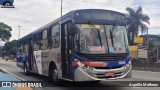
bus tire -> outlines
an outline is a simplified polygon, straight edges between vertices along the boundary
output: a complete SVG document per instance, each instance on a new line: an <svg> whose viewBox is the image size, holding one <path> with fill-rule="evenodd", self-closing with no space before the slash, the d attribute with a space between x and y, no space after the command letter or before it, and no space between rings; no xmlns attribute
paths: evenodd
<svg viewBox="0 0 160 90"><path fill-rule="evenodd" d="M27 77L30 73L31 72L27 71L27 65L28 64L24 63L24 73Z"/></svg>
<svg viewBox="0 0 160 90"><path fill-rule="evenodd" d="M55 82L59 81L58 80L58 71L55 65L53 63L50 67L49 74L50 72L50 78Z"/></svg>

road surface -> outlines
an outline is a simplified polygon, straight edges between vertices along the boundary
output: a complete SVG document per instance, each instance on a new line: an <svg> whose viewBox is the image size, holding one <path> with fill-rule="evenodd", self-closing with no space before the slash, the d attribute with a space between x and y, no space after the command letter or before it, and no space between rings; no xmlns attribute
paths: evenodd
<svg viewBox="0 0 160 90"><path fill-rule="evenodd" d="M113 87L115 86L107 82L103 81L98 84L94 84L89 82L85 83L78 83L74 84L76 83L66 82L65 83L58 85L53 84L55 83L46 82L47 86L48 85L52 87L35 88L33 89L38 90L66 90L66 89L70 90L74 89L73 90L77 89L81 90L83 89L88 90L86 89L92 90L90 89L97 90L108 90L112 89L121 90L136 90L134 89L143 90L151 90L153 88L155 90L159 90L160 87ZM20 69L16 66L16 62L7 61L3 60L0 57L0 69L3 69L12 74L17 76L26 81L44 81L49 79L47 77L35 74L31 74L30 76L25 76L23 72L24 71ZM142 71L132 70L133 76L131 79L127 79L127 81L160 81L160 72L156 72ZM121 82L123 80L122 78Z"/></svg>

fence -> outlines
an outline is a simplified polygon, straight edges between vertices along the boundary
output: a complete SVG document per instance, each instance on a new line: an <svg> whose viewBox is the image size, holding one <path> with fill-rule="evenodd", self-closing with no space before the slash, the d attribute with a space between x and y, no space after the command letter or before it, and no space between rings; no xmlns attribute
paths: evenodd
<svg viewBox="0 0 160 90"><path fill-rule="evenodd" d="M140 70L156 71L160 72L160 59L159 61L160 57L160 49L156 48L150 48L149 50L149 54L148 59L149 57L148 61L149 60L148 62L144 62L144 60L140 59L138 59L134 58L132 62L133 68L133 69Z"/></svg>

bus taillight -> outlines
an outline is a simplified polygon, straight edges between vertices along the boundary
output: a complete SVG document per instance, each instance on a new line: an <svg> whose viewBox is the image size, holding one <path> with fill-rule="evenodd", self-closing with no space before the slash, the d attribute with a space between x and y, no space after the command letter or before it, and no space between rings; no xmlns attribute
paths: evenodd
<svg viewBox="0 0 160 90"><path fill-rule="evenodd" d="M60 64L61 61L61 54L57 54L57 59Z"/></svg>

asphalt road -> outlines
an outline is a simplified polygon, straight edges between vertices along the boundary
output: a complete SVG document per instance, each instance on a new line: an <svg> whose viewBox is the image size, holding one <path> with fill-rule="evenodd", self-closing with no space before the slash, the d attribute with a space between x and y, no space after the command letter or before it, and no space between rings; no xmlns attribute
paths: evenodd
<svg viewBox="0 0 160 90"><path fill-rule="evenodd" d="M92 90L90 89L97 90L114 90L112 89L117 90L136 90L134 89L143 90L151 90L151 89L155 90L159 90L160 88L160 87L120 87L122 86L118 87L115 87L115 84L110 83L105 81L103 81L98 84L97 84L90 82L81 83L65 82L58 84L58 85L54 83L48 82L45 83L50 86L52 87L35 88L33 89L38 90L68 90L66 89L71 90L83 90L81 89L88 90L86 89ZM0 58L0 69L3 69L17 76L26 81L41 81L45 82L46 80L50 80L47 77L35 74L31 74L30 76L25 76L23 72L24 71L20 69L16 66L16 62L5 61ZM160 81L160 72L156 72L142 71L132 70L132 75L134 76L130 79L126 79L124 80L122 79L118 81L159 81ZM120 84L118 83L122 84L120 82L117 83Z"/></svg>

